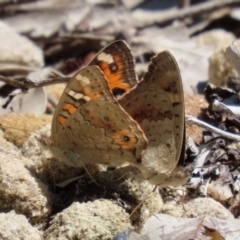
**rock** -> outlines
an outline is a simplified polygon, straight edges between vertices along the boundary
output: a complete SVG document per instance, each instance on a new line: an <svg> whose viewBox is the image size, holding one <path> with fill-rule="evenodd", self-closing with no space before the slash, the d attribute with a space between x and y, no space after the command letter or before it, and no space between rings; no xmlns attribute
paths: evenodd
<svg viewBox="0 0 240 240"><path fill-rule="evenodd" d="M84 174L84 168L79 166L78 168L66 165L61 162L61 159L56 159L53 154L51 150L51 127L49 123L48 125L42 128L38 131L30 136L27 141L23 144L22 151L24 157L31 159L34 163L34 168L31 167L34 173L38 175L38 176L42 181L46 181L54 186L56 183L62 182L80 175ZM98 165L89 165L84 167L88 170L89 174L92 175L99 170Z"/></svg>
<svg viewBox="0 0 240 240"><path fill-rule="evenodd" d="M22 114L21 117L15 114L11 114L2 116L0 118L1 123L0 127L3 131L4 132L3 136L7 141L11 142L18 147L22 147L22 146L27 139L34 133L36 133L36 135L39 135L38 131L41 127L45 126L49 123L51 122L52 118L50 115L39 115L31 114L27 113L29 114Z"/></svg>
<svg viewBox="0 0 240 240"><path fill-rule="evenodd" d="M209 61L209 82L219 87L223 87L227 85L228 79L230 77L236 77L238 76L237 72L227 61L224 56L224 53L228 45L226 46L221 48L217 50L210 56Z"/></svg>
<svg viewBox="0 0 240 240"><path fill-rule="evenodd" d="M119 206L108 200L97 200L93 202L82 203L82 204L75 202L71 206L55 216L50 226L44 233L45 240L56 239L92 239L90 240L99 239L105 240L108 239L112 239L118 233L128 229L133 229L133 228L130 222L129 215Z"/></svg>
<svg viewBox="0 0 240 240"><path fill-rule="evenodd" d="M192 40L193 40L197 43L198 47L205 47L209 48L210 53L213 51L215 51L224 47L226 47L231 44L231 42L235 40L235 35L230 32L228 32L222 29L216 29L212 30L206 31L198 35L193 37Z"/></svg>
<svg viewBox="0 0 240 240"><path fill-rule="evenodd" d="M112 171L109 170L105 172L100 172L96 178L98 183L103 184L112 184L111 186L119 191L132 198L137 203L135 207L133 202L130 203L131 207L133 207L131 215L131 219L138 225L140 226L146 222L151 215L160 212L163 206L163 202L161 196L158 191L158 189L147 181L140 179L136 176L134 176L134 167L130 166L126 166Z"/></svg>
<svg viewBox="0 0 240 240"><path fill-rule="evenodd" d="M25 216L18 214L15 213L15 211L12 211L8 213L0 213L0 223L1 221L0 228L0 236L1 240L17 240L21 239L28 240L40 240L42 239L41 234L41 232L40 232L30 224Z"/></svg>
<svg viewBox="0 0 240 240"><path fill-rule="evenodd" d="M168 203L164 205L163 209L163 213L178 217L193 218L195 217L208 216L216 217L222 219L232 219L233 215L220 203L216 201L211 198L198 198L196 199L190 200L188 203L184 204L178 204L171 202Z"/></svg>
<svg viewBox="0 0 240 240"><path fill-rule="evenodd" d="M33 176L29 169L26 168L24 163L27 161L30 167L31 160L25 159L23 158L17 148L5 140L0 138L0 203L0 211L6 211L14 209L17 213L21 213L28 217L31 221L35 223L41 221L47 217L48 217L51 212L52 195L48 188L48 186L39 180L37 177Z"/></svg>

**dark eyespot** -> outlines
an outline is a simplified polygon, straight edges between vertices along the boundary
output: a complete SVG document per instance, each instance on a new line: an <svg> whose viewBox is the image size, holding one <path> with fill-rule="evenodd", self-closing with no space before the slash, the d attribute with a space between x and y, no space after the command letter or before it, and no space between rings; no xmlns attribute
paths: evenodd
<svg viewBox="0 0 240 240"><path fill-rule="evenodd" d="M109 65L111 73L112 72L116 72L118 70L118 66L114 63L113 63Z"/></svg>
<svg viewBox="0 0 240 240"><path fill-rule="evenodd" d="M104 120L106 121L110 121L109 117L106 117L105 115Z"/></svg>
<svg viewBox="0 0 240 240"><path fill-rule="evenodd" d="M126 91L125 89L118 88L114 88L113 90L112 88L113 95L117 98L118 98L123 95Z"/></svg>
<svg viewBox="0 0 240 240"><path fill-rule="evenodd" d="M86 100L81 98L82 99L79 99L80 104L85 104L87 101Z"/></svg>
<svg viewBox="0 0 240 240"><path fill-rule="evenodd" d="M173 103L172 104L173 107L180 105L180 102L175 102Z"/></svg>
<svg viewBox="0 0 240 240"><path fill-rule="evenodd" d="M125 135L124 137L123 135L123 139L125 142L129 142L130 140L130 138L129 137Z"/></svg>

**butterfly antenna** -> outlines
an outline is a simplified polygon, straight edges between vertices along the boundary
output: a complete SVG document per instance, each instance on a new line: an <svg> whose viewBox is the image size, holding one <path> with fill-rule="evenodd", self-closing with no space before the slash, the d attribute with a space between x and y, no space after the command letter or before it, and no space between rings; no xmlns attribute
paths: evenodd
<svg viewBox="0 0 240 240"><path fill-rule="evenodd" d="M24 131L32 133L36 133L40 135L41 136L42 136L40 132L38 132L30 130L23 129L10 126L4 125L0 123L0 126L4 127L2 128L7 128L11 129Z"/></svg>
<svg viewBox="0 0 240 240"><path fill-rule="evenodd" d="M139 209L148 198L150 198L150 197L156 190L158 186L157 184L155 187L154 185L154 189L147 195L147 197L142 200L133 210L129 216L130 219L134 213Z"/></svg>
<svg viewBox="0 0 240 240"><path fill-rule="evenodd" d="M35 128L37 127L34 125L25 118L15 111L11 105L10 110L14 113L19 117L25 121L30 125Z"/></svg>
<svg viewBox="0 0 240 240"><path fill-rule="evenodd" d="M56 184L57 186L56 181L55 174L54 174L50 164L47 162L49 164L48 167L52 176L53 182L53 188L54 188L53 190L55 193L56 189Z"/></svg>
<svg viewBox="0 0 240 240"><path fill-rule="evenodd" d="M84 163L82 161L82 165L84 169L90 178L97 186L101 187L103 185L101 185L95 181L95 180L91 174L88 170Z"/></svg>
<svg viewBox="0 0 240 240"><path fill-rule="evenodd" d="M37 129L37 126L28 121L27 119L22 116L13 109L13 107L10 107L10 110L14 113L19 117L29 124L31 126L36 129ZM42 139L43 135L40 131L35 130L35 131L32 130L20 129L12 127L10 127L8 128L20 130L33 133L38 134ZM48 145L49 145L48 141L44 140L44 142Z"/></svg>
<svg viewBox="0 0 240 240"><path fill-rule="evenodd" d="M133 176L135 176L130 172L125 172L124 174L119 177L120 178L114 179L113 183L114 182L118 182L119 181L129 174Z"/></svg>

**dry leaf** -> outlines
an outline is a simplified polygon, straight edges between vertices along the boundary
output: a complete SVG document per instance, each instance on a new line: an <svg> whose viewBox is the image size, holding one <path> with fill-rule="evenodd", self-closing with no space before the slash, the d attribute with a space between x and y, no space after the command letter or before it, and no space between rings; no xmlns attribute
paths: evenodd
<svg viewBox="0 0 240 240"><path fill-rule="evenodd" d="M183 240L190 239L206 240L215 239L240 239L240 219L231 219L225 220L214 217L185 218L178 218L163 214L156 214L150 218L144 226L139 239L150 239L148 240L160 239L164 240L173 239Z"/></svg>
<svg viewBox="0 0 240 240"><path fill-rule="evenodd" d="M34 88L36 89L31 89L26 93L21 93L15 97L14 98L10 103L6 109L1 108L0 106L0 115L2 115L7 114L12 112L10 108L13 108L14 111L18 113L28 113L41 114L45 112L46 106L46 101L47 101L45 92L44 88ZM6 102L6 98L0 98L0 104L1 106L5 104Z"/></svg>

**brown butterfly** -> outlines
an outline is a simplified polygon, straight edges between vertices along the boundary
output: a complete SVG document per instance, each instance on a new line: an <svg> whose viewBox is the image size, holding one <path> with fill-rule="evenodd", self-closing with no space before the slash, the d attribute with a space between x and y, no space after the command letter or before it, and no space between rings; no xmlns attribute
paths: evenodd
<svg viewBox="0 0 240 240"><path fill-rule="evenodd" d="M184 102L181 78L178 66L173 56L167 51L162 52L152 58L148 71L143 80L138 83L134 68L134 60L130 49L124 41L116 41L101 50L91 62L89 66L79 71L68 83L57 106L52 122L52 149L54 153L60 160L69 165L78 166L85 164L99 163L119 166L127 162L137 167L141 172L142 177L155 184L165 184L165 182L174 182L172 172L176 167L180 158L184 143L185 132L184 109ZM186 179L188 175L184 174L179 179ZM120 100L115 99L121 95Z"/></svg>

